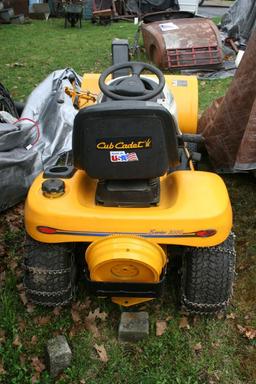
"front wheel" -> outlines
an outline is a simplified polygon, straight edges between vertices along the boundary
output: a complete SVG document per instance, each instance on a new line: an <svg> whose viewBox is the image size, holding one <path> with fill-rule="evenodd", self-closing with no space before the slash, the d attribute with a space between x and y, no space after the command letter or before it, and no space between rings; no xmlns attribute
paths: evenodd
<svg viewBox="0 0 256 384"><path fill-rule="evenodd" d="M217 246L201 248L191 247L186 248L183 256L182 277L182 295L181 299L183 308L190 313L197 314L213 314L225 310L232 295L234 277L235 273L235 260L234 235L232 232L225 241Z"/></svg>

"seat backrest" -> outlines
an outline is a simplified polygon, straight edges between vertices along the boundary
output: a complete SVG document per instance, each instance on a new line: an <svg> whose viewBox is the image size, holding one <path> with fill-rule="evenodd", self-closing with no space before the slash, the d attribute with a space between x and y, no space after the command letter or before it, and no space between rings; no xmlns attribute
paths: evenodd
<svg viewBox="0 0 256 384"><path fill-rule="evenodd" d="M169 167L179 164L176 133L176 122L170 113L162 106L157 103L148 101L111 101L87 107L79 111L74 121L73 140L73 157L75 167L85 170L90 177L98 179L112 180L147 179L161 176L166 173Z"/></svg>

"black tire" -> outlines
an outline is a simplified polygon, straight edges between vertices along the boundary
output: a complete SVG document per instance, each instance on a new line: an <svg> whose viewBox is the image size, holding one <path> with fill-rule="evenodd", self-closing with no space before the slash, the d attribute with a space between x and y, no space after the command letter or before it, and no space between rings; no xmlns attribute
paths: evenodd
<svg viewBox="0 0 256 384"><path fill-rule="evenodd" d="M224 242L219 245L214 247L198 248L188 247L184 253L183 257L182 276L182 297L181 299L183 308L190 313L195 314L200 314L204 315L217 313L225 310L232 295L235 270L235 259L234 236L232 233Z"/></svg>
<svg viewBox="0 0 256 384"><path fill-rule="evenodd" d="M204 0L200 0L202 1L199 1L199 6L202 6L204 2Z"/></svg>
<svg viewBox="0 0 256 384"><path fill-rule="evenodd" d="M56 244L42 243L34 240L28 236L27 236L25 244L24 267L25 271L24 278L24 283L27 299L36 304L40 304L46 306L54 306L54 307L67 304L72 300L75 291L76 275L76 269L73 251L73 245L66 243Z"/></svg>

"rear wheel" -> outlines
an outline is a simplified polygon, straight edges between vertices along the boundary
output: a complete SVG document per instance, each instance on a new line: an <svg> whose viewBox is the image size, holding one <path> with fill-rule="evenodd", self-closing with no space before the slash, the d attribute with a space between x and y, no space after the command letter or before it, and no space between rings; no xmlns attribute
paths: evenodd
<svg viewBox="0 0 256 384"><path fill-rule="evenodd" d="M38 242L27 236L25 246L24 269L25 269L24 282L27 298L34 303L46 306L58 306L68 304L71 300L75 292L76 274L76 269L72 244L65 243L57 244L51 244Z"/></svg>
<svg viewBox="0 0 256 384"><path fill-rule="evenodd" d="M226 309L231 296L235 272L235 259L234 236L235 235L231 234L224 242L219 245L214 247L198 248L188 247L184 253L183 257L182 278L182 304L184 309L191 313L198 314L213 314Z"/></svg>

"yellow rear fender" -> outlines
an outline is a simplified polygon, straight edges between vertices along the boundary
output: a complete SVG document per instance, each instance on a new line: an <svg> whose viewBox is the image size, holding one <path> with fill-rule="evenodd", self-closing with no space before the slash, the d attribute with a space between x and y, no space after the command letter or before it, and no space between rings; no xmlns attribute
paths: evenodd
<svg viewBox="0 0 256 384"><path fill-rule="evenodd" d="M77 171L70 179L63 179L65 186L65 192L60 196L53 198L44 195L42 191L42 184L44 180L42 174L36 178L29 191L25 206L25 223L26 229L30 236L39 241L52 243L65 242L91 242L112 235L136 235L147 239L154 243L161 244L174 244L194 246L214 246L224 241L230 233L232 225L232 212L229 197L224 183L218 175L212 173L196 171L177 171L162 177L160 181L161 192L159 205L147 208L102 207L95 204L96 181L91 179L82 171Z"/></svg>

